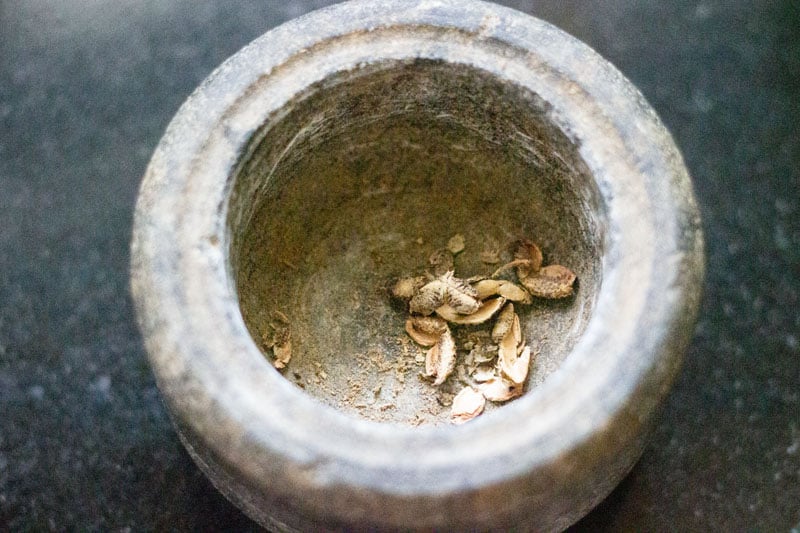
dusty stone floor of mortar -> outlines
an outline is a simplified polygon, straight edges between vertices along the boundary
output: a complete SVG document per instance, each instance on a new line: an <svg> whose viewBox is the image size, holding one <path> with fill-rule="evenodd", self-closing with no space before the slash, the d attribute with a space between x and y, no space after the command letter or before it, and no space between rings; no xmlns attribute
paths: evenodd
<svg viewBox="0 0 800 533"><path fill-rule="evenodd" d="M239 220L239 209L254 213L243 217L242 228L232 227L232 272L244 321L258 346L278 316L291 335L292 359L281 374L315 398L355 417L404 425L449 424L452 397L465 386L467 349L457 356L457 373L439 388L419 376L424 370L424 353L403 330L408 310L390 297L389 288L398 278L422 274L432 253L443 249L449 237L460 233L465 247L453 260L457 277L487 276L513 258L509 247L516 238L533 237L544 249L547 264L568 264L580 279L575 296L561 300L535 299L527 304L516 303L524 339L534 353L526 389L534 389L558 368L580 338L591 316L599 288L602 213L596 206L596 190L586 185L588 173L565 137L544 126L540 112L520 113L517 109L535 109L527 99L514 106L508 103L528 96L464 73L433 63L420 63L344 81L330 94L312 96L273 127L243 166L235 189L247 190L266 174L274 176L259 194L236 192L229 219ZM502 150L495 139L512 127L540 148L541 158L533 162L507 142ZM338 118L333 125L299 141L295 129L324 109ZM489 323L452 329L460 348L468 335L489 329ZM407 102L422 92L429 101L411 109ZM465 98L476 85L483 87L482 99ZM486 249L498 256L489 264L480 259ZM363 93L385 95L385 99L366 98ZM291 138L292 151L281 151Z"/></svg>
<svg viewBox="0 0 800 533"><path fill-rule="evenodd" d="M24 0L0 4L0 414L0 530L258 530L252 523L215 491L183 451L159 398L134 321L127 284L128 246L136 191L149 156L177 107L216 65L258 35L285 20L329 3L321 0L294 1L96 2ZM795 132L800 119L800 9L791 1L540 1L509 0L500 2L547 19L596 48L639 86L673 133L694 178L707 238L708 277L698 326L682 372L641 461L613 493L576 527L575 531L800 530L800 317L800 140Z"/></svg>

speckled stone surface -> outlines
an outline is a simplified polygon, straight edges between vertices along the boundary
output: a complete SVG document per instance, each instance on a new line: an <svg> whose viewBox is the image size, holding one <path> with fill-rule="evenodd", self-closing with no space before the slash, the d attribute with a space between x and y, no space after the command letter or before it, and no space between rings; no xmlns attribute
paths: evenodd
<svg viewBox="0 0 800 533"><path fill-rule="evenodd" d="M190 91L221 61L268 28L325 2L192 2L22 2L0 5L0 414L0 529L180 530L257 529L217 493L182 450L157 393L133 319L127 284L128 246L133 205L140 177L163 128ZM575 527L579 530L800 530L800 321L797 310L800 285L799 140L795 132L800 116L797 94L800 89L800 12L791 2L565 2L502 2L550 21L596 48L636 83L671 129L693 175L705 226L708 260L707 285L699 325L682 372L651 441L637 467L604 503Z"/></svg>

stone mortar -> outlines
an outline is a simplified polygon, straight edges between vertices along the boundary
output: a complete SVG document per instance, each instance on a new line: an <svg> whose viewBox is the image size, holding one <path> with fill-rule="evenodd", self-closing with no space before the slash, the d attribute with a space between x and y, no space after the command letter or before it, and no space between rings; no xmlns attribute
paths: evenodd
<svg viewBox="0 0 800 533"><path fill-rule="evenodd" d="M132 288L152 367L182 440L201 468L227 497L260 523L275 530L406 529L480 529L560 530L573 523L604 498L635 463L691 335L703 277L702 235L689 177L672 139L642 96L621 74L588 47L550 25L515 11L479 1L346 2L296 19L262 36L220 66L180 108L152 157L139 195L132 246ZM539 353L522 397L461 426L450 425L440 392L421 380L402 332L404 313L389 300L385 287L394 279L414 272L456 232L465 235L467 248L455 261L458 274L490 273L478 252L527 235L542 246L546 262L569 265L580 278L576 295L564 302L536 302L521 314L526 337ZM283 376L273 368L259 341L276 309L290 317L294 356Z"/></svg>

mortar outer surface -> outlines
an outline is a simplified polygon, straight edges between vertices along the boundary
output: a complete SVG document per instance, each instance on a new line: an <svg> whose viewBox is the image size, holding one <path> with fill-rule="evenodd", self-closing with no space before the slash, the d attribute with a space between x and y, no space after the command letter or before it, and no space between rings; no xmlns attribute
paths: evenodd
<svg viewBox="0 0 800 533"><path fill-rule="evenodd" d="M278 530L401 529L409 528L559 530L575 522L612 490L640 455L650 425L678 369L695 318L703 274L702 235L688 175L672 139L639 93L622 75L583 44L538 19L484 2L419 1L343 3L298 19L269 32L231 58L206 80L181 108L157 148L144 179L137 208L132 247L132 290L154 373L187 449L218 488L257 522ZM552 119L573 139L598 183L608 223L602 285L591 324L563 366L540 387L489 417L457 428L405 428L353 419L320 404L290 385L262 358L240 318L227 263L226 202L234 169L256 130L293 95L330 74L383 60L420 57L468 65L529 88L552 106Z"/></svg>

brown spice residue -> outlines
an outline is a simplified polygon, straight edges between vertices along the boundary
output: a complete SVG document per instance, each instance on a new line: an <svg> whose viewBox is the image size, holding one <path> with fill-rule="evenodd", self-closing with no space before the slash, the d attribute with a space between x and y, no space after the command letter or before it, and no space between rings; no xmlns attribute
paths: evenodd
<svg viewBox="0 0 800 533"><path fill-rule="evenodd" d="M276 310L272 314L273 320L269 323L268 328L262 335L262 343L265 348L272 350L274 358L273 365L278 369L284 369L291 359L292 353L292 342L290 326L290 322L287 316L280 311Z"/></svg>
<svg viewBox="0 0 800 533"><path fill-rule="evenodd" d="M409 313L405 322L405 332L396 338L399 349L392 358L380 347L354 355L356 363L348 376L328 375L319 362L313 362L313 368L291 373L298 387L324 391L338 406L351 408L368 419L385 420L387 410L409 418L408 423L415 425L449 414L453 423L464 423L480 415L489 403L505 403L523 394L531 365L538 354L523 337L517 306L530 304L535 298L564 298L574 294L576 277L572 271L560 265L542 266L542 253L530 240L520 239L511 246L513 260L495 268L494 274L463 277L456 274L456 256L466 249L464 236L454 235L447 244L429 257L423 271L397 281L388 288L392 297L402 303ZM274 367L284 370L292 359L292 334L290 317L275 309L262 336L262 345L271 352ZM408 411L401 394L425 394L430 389L429 403L416 412ZM500 251L496 243L489 243L481 257L484 263L500 263ZM488 248L496 250L497 260L485 261ZM409 373L420 381L407 388Z"/></svg>
<svg viewBox="0 0 800 533"><path fill-rule="evenodd" d="M454 255L456 255L465 249L465 240L463 234L456 234L448 240L447 249Z"/></svg>
<svg viewBox="0 0 800 533"><path fill-rule="evenodd" d="M528 239L519 239L512 244L514 259L496 270L491 277L458 278L455 274L454 256L465 248L463 236L455 235L448 243L447 248L435 251L427 261L432 272L399 280L394 285L393 296L408 303L409 316L405 324L407 334L418 346L428 348L423 359L418 353L413 360L418 364L424 361L423 377L431 379L432 385L440 390L436 399L441 406L450 407L453 423L463 423L483 413L486 400L500 404L523 394L530 366L536 355L523 337L519 318L512 302L522 305L531 304L534 297L552 299L568 297L573 294L576 275L561 265L542 266L543 256L537 245ZM456 326L471 326L488 325L489 329L470 332L458 348L448 324ZM487 244L480 256L482 262L490 264L500 263L499 247L493 242ZM456 394L441 387L455 371L459 382L467 384ZM517 282L499 277L515 269ZM458 360L459 348L465 353L459 365Z"/></svg>

